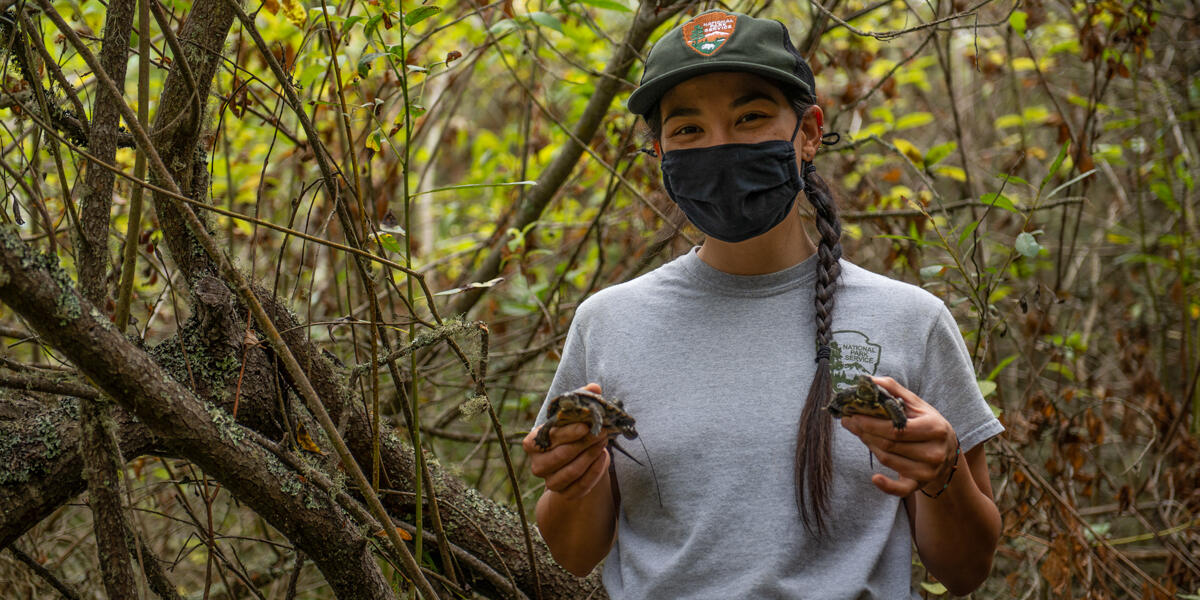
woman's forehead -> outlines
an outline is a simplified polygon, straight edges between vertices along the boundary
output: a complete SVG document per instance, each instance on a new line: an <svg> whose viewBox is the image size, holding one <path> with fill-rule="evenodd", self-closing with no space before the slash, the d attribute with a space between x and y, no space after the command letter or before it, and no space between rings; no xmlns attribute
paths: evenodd
<svg viewBox="0 0 1200 600"><path fill-rule="evenodd" d="M669 110L678 107L696 107L704 105L727 106L749 98L759 98L772 100L776 103L785 103L786 99L780 89L769 80L756 74L745 72L720 71L700 75L684 81L670 89L664 94L660 103L661 114L668 114Z"/></svg>

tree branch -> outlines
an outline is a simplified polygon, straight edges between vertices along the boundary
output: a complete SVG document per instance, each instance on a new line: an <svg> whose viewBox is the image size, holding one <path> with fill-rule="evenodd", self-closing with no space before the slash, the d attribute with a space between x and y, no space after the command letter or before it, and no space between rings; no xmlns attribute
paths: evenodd
<svg viewBox="0 0 1200 600"><path fill-rule="evenodd" d="M166 445L221 480L230 491L311 556L339 598L392 599L392 593L356 524L333 506L333 499L311 484L303 480L262 447L247 442L245 431L224 411L212 405L204 406L191 392L165 373L147 354L131 344L113 325L66 284L70 280L52 258L34 253L24 245L13 228L4 228L0 233L0 300L24 316L48 343L71 360L80 371L128 409L163 439Z"/></svg>
<svg viewBox="0 0 1200 600"><path fill-rule="evenodd" d="M596 134L615 96L625 84L628 71L657 27L684 7L683 3L660 8L654 0L643 0L623 41L616 49L605 68L604 75L596 83L595 90L571 132L571 139L565 142L550 164L540 175L517 212L516 222L510 226L522 231L538 219L570 175L585 149L583 142L592 139ZM504 252L503 240L497 240L497 244L465 281L478 282L491 280L499 274ZM487 288L473 288L459 295L448 314L466 314L479 300Z"/></svg>

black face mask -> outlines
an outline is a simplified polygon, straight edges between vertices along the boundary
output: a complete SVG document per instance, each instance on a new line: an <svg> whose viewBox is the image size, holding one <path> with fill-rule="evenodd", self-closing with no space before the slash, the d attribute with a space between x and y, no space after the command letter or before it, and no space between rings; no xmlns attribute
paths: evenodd
<svg viewBox="0 0 1200 600"><path fill-rule="evenodd" d="M661 165L665 190L696 227L709 236L725 242L740 242L767 232L786 218L804 184L797 169L794 142L799 126L798 122L791 141L775 140L753 144L727 144L702 148L675 150L664 153Z"/></svg>

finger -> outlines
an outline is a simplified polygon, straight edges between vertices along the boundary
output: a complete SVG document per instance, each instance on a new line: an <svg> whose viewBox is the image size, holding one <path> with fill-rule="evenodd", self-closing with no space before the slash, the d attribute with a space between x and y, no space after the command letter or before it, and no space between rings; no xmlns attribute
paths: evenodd
<svg viewBox="0 0 1200 600"><path fill-rule="evenodd" d="M872 380L878 385L893 396L902 400L908 414L911 416L918 416L923 413L930 411L937 412L929 403L891 377L872 377Z"/></svg>
<svg viewBox="0 0 1200 600"><path fill-rule="evenodd" d="M531 455L539 451L534 441L539 431L544 425L533 428L523 439L522 442L522 447L526 454Z"/></svg>
<svg viewBox="0 0 1200 600"><path fill-rule="evenodd" d="M881 452L895 454L917 462L938 465L945 461L946 451L944 444L938 441L922 441L900 440L887 436L880 436L866 432L857 435L863 443L873 450Z"/></svg>
<svg viewBox="0 0 1200 600"><path fill-rule="evenodd" d="M900 497L905 497L910 495L916 491L918 485L916 481L902 476L896 479L890 478L882 474L874 474L871 480L874 485L882 491L888 494Z"/></svg>
<svg viewBox="0 0 1200 600"><path fill-rule="evenodd" d="M546 478L546 488L572 498L579 498L591 491L598 481L600 476L607 468L607 452L604 446L590 448L564 467Z"/></svg>
<svg viewBox="0 0 1200 600"><path fill-rule="evenodd" d="M542 424L530 431L522 440L522 447L527 454L532 455L546 452L561 444L572 442L584 435L588 430L575 428L575 424L559 427L552 427L549 432L549 446L543 448L538 445L537 440L540 433L549 424Z"/></svg>
<svg viewBox="0 0 1200 600"><path fill-rule="evenodd" d="M940 414L927 414L910 417L903 429L896 428L891 420L863 415L855 415L842 417L843 426L856 435L869 434L901 441L923 441L943 439L947 438L947 431L952 431L951 427ZM954 436L949 434L950 439Z"/></svg>
<svg viewBox="0 0 1200 600"><path fill-rule="evenodd" d="M567 497L573 499L581 498L591 492L607 474L611 460L611 454L605 447L599 456L589 467L580 478L566 487L562 493Z"/></svg>
<svg viewBox="0 0 1200 600"><path fill-rule="evenodd" d="M603 447L607 439L603 437L587 435L574 441L556 445L552 445L550 449L532 454L530 468L534 475L545 479L555 472L565 468L583 454L589 451L596 452L598 447Z"/></svg>
<svg viewBox="0 0 1200 600"><path fill-rule="evenodd" d="M596 394L601 394L601 386L597 383L593 382L587 384L584 389Z"/></svg>
<svg viewBox="0 0 1200 600"><path fill-rule="evenodd" d="M917 460L891 452L883 452L872 448L872 453L880 463L896 472L899 476L912 479L918 482L929 482L936 478L941 464Z"/></svg>
<svg viewBox="0 0 1200 600"><path fill-rule="evenodd" d="M551 448L557 445L570 443L579 441L586 437L590 432L590 428L586 425L582 423L572 423L553 427L550 431Z"/></svg>
<svg viewBox="0 0 1200 600"><path fill-rule="evenodd" d="M910 397L920 399L917 395L909 390L892 377L884 376L873 376L872 381L877 385L882 388L893 396L902 398L906 400Z"/></svg>

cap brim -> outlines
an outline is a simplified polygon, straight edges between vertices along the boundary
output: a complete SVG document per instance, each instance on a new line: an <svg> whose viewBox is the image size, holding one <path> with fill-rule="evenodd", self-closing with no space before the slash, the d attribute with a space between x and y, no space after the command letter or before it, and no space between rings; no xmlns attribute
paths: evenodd
<svg viewBox="0 0 1200 600"><path fill-rule="evenodd" d="M665 93L677 85L689 79L706 73L726 71L731 72L748 72L760 75L771 79L785 88L784 92L795 90L812 98L812 91L806 83L793 73L772 67L740 61L714 61L694 65L667 73L640 85L629 97L627 104L630 111L644 117L655 108Z"/></svg>

